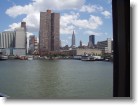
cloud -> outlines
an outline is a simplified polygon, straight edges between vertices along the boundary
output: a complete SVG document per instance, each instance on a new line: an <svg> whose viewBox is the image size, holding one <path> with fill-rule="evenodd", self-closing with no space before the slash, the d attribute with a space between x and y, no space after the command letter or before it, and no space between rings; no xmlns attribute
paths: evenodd
<svg viewBox="0 0 139 106"><path fill-rule="evenodd" d="M101 18L97 16L90 15L89 19L80 19L80 14L78 13L72 13L68 14L64 14L62 17L61 15L61 33L64 34L71 34L71 33L75 28L84 29L96 29L103 24L103 22Z"/></svg>
<svg viewBox="0 0 139 106"><path fill-rule="evenodd" d="M89 35L94 35L98 36L103 35L107 35L107 33L98 32L90 31L92 30L88 30L83 33Z"/></svg>
<svg viewBox="0 0 139 106"><path fill-rule="evenodd" d="M72 25L68 26L65 27L61 25L60 32L62 34L68 34L68 35L72 33L72 32L75 28L76 27Z"/></svg>
<svg viewBox="0 0 139 106"><path fill-rule="evenodd" d="M62 47L69 44L69 41L67 40L61 40L61 45Z"/></svg>
<svg viewBox="0 0 139 106"><path fill-rule="evenodd" d="M14 28L17 28L21 26L21 23L14 23L10 25L9 24L9 29L4 30L7 31L12 31L16 29Z"/></svg>
<svg viewBox="0 0 139 106"><path fill-rule="evenodd" d="M109 11L103 11L101 14L105 16L106 18L110 18L111 14Z"/></svg>
<svg viewBox="0 0 139 106"><path fill-rule="evenodd" d="M83 5L81 9L80 8L80 12L86 12L91 13L101 11L103 11L103 7L102 6L94 5Z"/></svg>
<svg viewBox="0 0 139 106"><path fill-rule="evenodd" d="M41 13L36 13L38 12L27 15L25 18L24 17L22 21L26 22L27 30L27 31L32 32L38 32L39 28L40 14ZM9 29L5 29L8 30L14 30L16 28L21 26L21 22L16 22L18 23L14 23L10 25L9 24Z"/></svg>
<svg viewBox="0 0 139 106"><path fill-rule="evenodd" d="M27 30L31 32L35 32L38 31L39 27L40 15L40 13L36 12L37 13L33 13L26 16L23 20L23 21L27 23Z"/></svg>
<svg viewBox="0 0 139 106"><path fill-rule="evenodd" d="M27 32L27 37L28 39L31 35L35 35L33 33L29 32Z"/></svg>
<svg viewBox="0 0 139 106"><path fill-rule="evenodd" d="M60 23L60 27L61 29L60 30L61 34L71 34L72 32L75 28L76 27L73 23L78 19L79 15L79 13L73 13L69 14L65 13L62 17L61 15Z"/></svg>
<svg viewBox="0 0 139 106"><path fill-rule="evenodd" d="M24 14L27 16L21 21L25 21L27 26L27 30L31 32L37 32L39 29L40 13L40 11L46 11L47 9L58 10L74 9L81 8L85 1L86 0L46 0L48 1L44 0L32 0L32 2L28 4L23 6L19 5L15 5L11 7L6 10L6 14L10 16L11 17L16 18L16 17ZM61 27L60 32L65 34L69 34L71 30L73 30L75 27L72 25L68 26L66 21L66 23L66 25L62 24ZM19 23L14 23L10 25L9 24L9 29L7 30L12 30L18 26L20 25L20 21ZM63 16L62 20L64 19L64 23L66 20L64 18L64 17ZM64 27L65 25L66 27L66 28ZM66 18L68 18L67 16Z"/></svg>
<svg viewBox="0 0 139 106"><path fill-rule="evenodd" d="M60 21L60 34L71 34L73 30L77 29L75 28L82 29L96 29L103 24L103 22L101 18L101 17L90 15L91 16L87 19L80 19L80 15L79 13L75 13L71 12L70 14L65 13L65 14L61 16ZM23 21L25 21L27 24L27 31L32 32L38 32L39 30L39 25L40 17L39 13L35 13L31 14L27 15L28 16L24 18ZM10 25L9 24L9 29L7 30L13 30L17 27L20 27L20 22L18 23L14 23Z"/></svg>
<svg viewBox="0 0 139 106"><path fill-rule="evenodd" d="M11 17L16 17L23 14L29 14L35 12L35 10L33 6L34 5L29 4L29 5L22 6L18 5L12 6L14 7L10 7L10 8L6 10L6 14L10 16Z"/></svg>
<svg viewBox="0 0 139 106"><path fill-rule="evenodd" d="M27 14L27 15L34 12L46 11L46 9L58 10L71 9L77 9L79 8L84 4L85 0L46 0L48 1L44 0L32 0L32 3L31 3L27 5L22 6L20 5L15 5L6 10L6 14L12 17L16 17L23 14Z"/></svg>
<svg viewBox="0 0 139 106"><path fill-rule="evenodd" d="M6 10L6 14L10 16L15 18L20 15L26 14L26 17L21 21L25 21L27 26L27 31L30 32L38 32L39 30L40 12L41 11L45 11L48 9L49 9L57 10L72 9L70 10L80 8L82 9L78 11L84 11L92 12L96 10L98 11L102 11L104 9L100 6L92 5L84 5L85 0L46 0L32 0L32 3L30 3L27 5L22 6L18 5L13 6ZM63 34L71 34L73 30L77 28L78 29L96 29L103 24L101 17L92 15L87 19L81 19L80 17L80 13L76 13L72 12L68 14L67 13L63 14L60 19L60 33ZM9 30L14 30L15 28L20 26L20 22L19 22L9 25ZM84 7L84 10L83 9Z"/></svg>
<svg viewBox="0 0 139 106"><path fill-rule="evenodd" d="M73 24L78 27L80 28L89 29L97 29L100 25L104 24L103 23L102 19L98 16L96 16L90 15L90 17L87 21L87 19L77 19L76 22L75 20Z"/></svg>

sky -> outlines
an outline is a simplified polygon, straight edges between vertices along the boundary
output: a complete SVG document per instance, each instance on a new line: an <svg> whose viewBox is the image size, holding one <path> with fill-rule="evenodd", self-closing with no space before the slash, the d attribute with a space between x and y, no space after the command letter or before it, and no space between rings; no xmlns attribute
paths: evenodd
<svg viewBox="0 0 139 106"><path fill-rule="evenodd" d="M112 24L112 9L111 0L1 0L0 5L0 32L6 31L9 30L13 30L17 27L20 27L20 23L23 21L27 23L27 28L28 36L33 34L38 37L40 18L40 12L43 12L49 9L56 13L60 13L61 17L60 18L60 35L61 45L63 46L67 45L71 46L71 39L73 31L74 29L75 33L76 41L76 46L79 46L80 39L83 43L83 45L87 45L89 40L89 35L95 35L95 43L97 43L97 41L102 41L113 37Z"/></svg>

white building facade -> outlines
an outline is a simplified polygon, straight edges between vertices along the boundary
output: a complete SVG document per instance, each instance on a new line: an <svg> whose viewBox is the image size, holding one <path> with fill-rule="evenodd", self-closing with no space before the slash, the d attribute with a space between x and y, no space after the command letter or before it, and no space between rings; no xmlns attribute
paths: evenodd
<svg viewBox="0 0 139 106"><path fill-rule="evenodd" d="M15 30L16 34L16 36L15 40L16 38L15 43L15 48L26 48L26 33L24 29L25 28L16 28Z"/></svg>

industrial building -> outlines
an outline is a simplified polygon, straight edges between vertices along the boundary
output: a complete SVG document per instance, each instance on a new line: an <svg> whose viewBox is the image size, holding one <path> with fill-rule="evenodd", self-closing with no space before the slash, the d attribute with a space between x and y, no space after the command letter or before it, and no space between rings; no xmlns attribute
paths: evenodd
<svg viewBox="0 0 139 106"><path fill-rule="evenodd" d="M1 33L0 34L0 52L1 52L6 55L26 55L26 31L24 27L21 27L17 28L13 31L5 31ZM25 26L25 21L24 24ZM22 26L22 23L21 24Z"/></svg>

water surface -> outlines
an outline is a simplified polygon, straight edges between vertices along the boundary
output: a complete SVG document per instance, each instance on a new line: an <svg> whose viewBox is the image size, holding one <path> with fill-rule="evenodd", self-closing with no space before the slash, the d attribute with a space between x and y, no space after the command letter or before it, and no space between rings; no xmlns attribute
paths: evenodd
<svg viewBox="0 0 139 106"><path fill-rule="evenodd" d="M110 62L89 62L77 60L35 60L31 61L13 60L9 60L5 61L0 61L0 92L1 92L9 96L16 99L20 98L27 99L32 99L36 98L40 99L51 98L63 98L61 99L68 98L111 98L113 94L113 64Z"/></svg>

